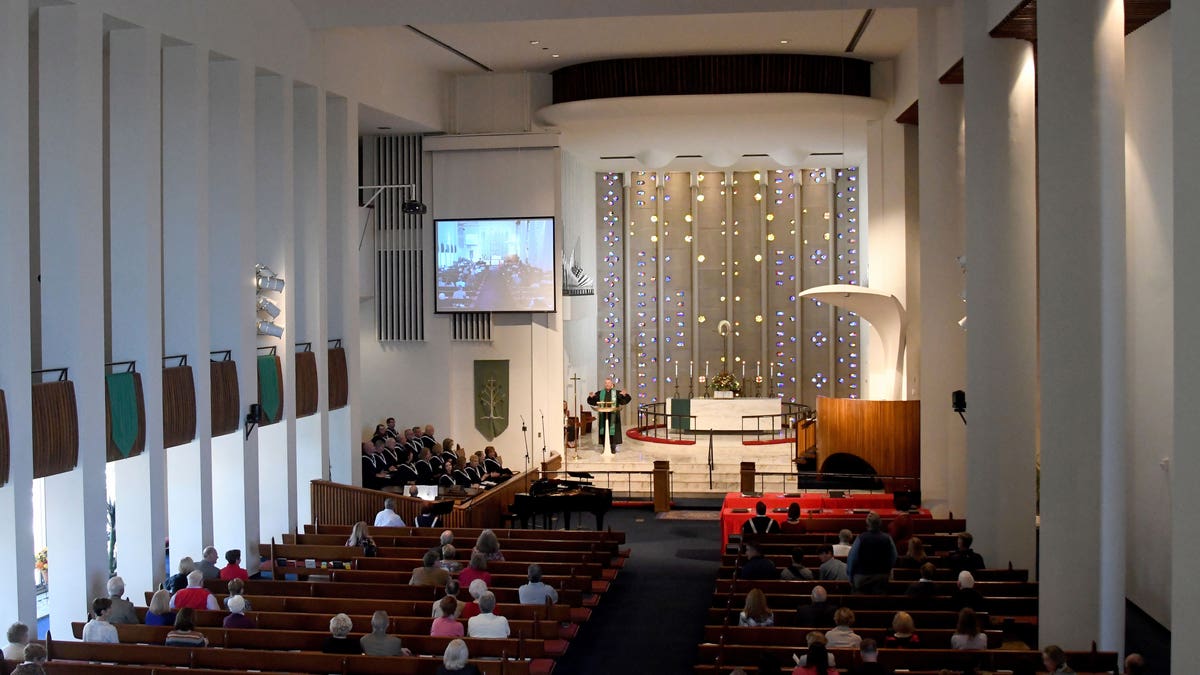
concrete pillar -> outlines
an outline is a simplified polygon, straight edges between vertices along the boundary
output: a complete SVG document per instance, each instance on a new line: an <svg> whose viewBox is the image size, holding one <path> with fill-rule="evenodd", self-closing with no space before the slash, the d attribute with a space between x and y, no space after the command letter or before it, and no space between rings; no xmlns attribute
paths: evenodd
<svg viewBox="0 0 1200 675"><path fill-rule="evenodd" d="M258 262L268 266L286 281L282 294L272 294L271 298L282 310L275 323L284 326L283 339L258 336L257 347L275 347L280 358L283 372L283 420L259 429L260 493L260 532L263 537L277 536L295 529L297 509L295 390L295 327L290 324L296 313L296 292L294 288L294 246L293 83L289 78L273 75L263 75L256 78L255 126L255 167L256 257ZM250 377L257 378L257 371L252 371Z"/></svg>
<svg viewBox="0 0 1200 675"><path fill-rule="evenodd" d="M296 420L297 488L297 523L311 521L310 480L329 478L329 428L327 360L327 312L326 195L326 111L324 90L309 86L297 86L294 90L294 138L295 270L290 291L296 298L296 314L291 321L292 334L298 342L311 342L317 367L318 406L315 414Z"/></svg>
<svg viewBox="0 0 1200 675"><path fill-rule="evenodd" d="M79 433L78 461L74 470L45 479L47 546L50 557L63 561L49 594L50 630L62 639L72 635L70 624L84 615L92 598L102 593L108 574L106 539L104 336L103 155L103 26L100 12L81 5L45 6L38 10L37 26L38 128L38 169L37 214L40 261L41 353L42 367L67 367L75 388Z"/></svg>
<svg viewBox="0 0 1200 675"><path fill-rule="evenodd" d="M163 198L162 202L163 236L164 352L168 355L186 354L193 369L196 393L196 440L167 452L168 484L168 523L173 561L189 555L198 560L203 548L213 542L210 373L207 367L210 349L210 294L206 277L209 273L208 108L208 50L198 46L170 46L163 49L163 112L162 116Z"/></svg>
<svg viewBox="0 0 1200 675"><path fill-rule="evenodd" d="M348 484L360 484L361 463L358 459L361 422L359 353L357 336L359 331L358 264L358 244L361 225L357 200L358 152L358 125L357 102L340 97L328 96L327 101L327 235L329 256L328 339L342 339L347 358L348 402L344 408L329 412L329 453L331 480Z"/></svg>
<svg viewBox="0 0 1200 675"><path fill-rule="evenodd" d="M1124 643L1125 507L1124 362L1125 189L1124 132L1124 6L1122 0L1065 0L1038 4L1039 341L1041 460L1041 588L1038 627L1043 640L1082 650L1096 640L1101 649L1122 650Z"/></svg>
<svg viewBox="0 0 1200 675"><path fill-rule="evenodd" d="M961 298L965 279L956 258L964 254L963 207L962 87L939 84L938 40L938 10L930 8L919 11L918 89L920 110L918 161L919 165L919 261L920 291L918 321L922 356L919 362L918 393L921 400L921 474L924 505L944 516L951 512L960 517L966 509L965 453L966 430L960 417L951 410L951 392L966 388L966 339L958 323L967 309Z"/></svg>
<svg viewBox="0 0 1200 675"><path fill-rule="evenodd" d="M37 619L33 581L32 486L32 461L30 289L30 249L29 74L29 8L27 0L0 0L0 91L6 92L0 99L0 165L0 306L5 307L5 318L0 323L0 388L5 394L10 446L10 469L0 493L0 578L14 580L0 596L0 615L34 626Z"/></svg>
<svg viewBox="0 0 1200 675"><path fill-rule="evenodd" d="M143 29L122 29L109 32L109 250L110 356L114 361L135 360L141 376L145 409L146 445L143 454L114 462L118 544L117 570L126 583L129 596L137 600L165 578L166 501L163 438L162 351L163 346L162 259L161 108L161 34Z"/></svg>
<svg viewBox="0 0 1200 675"><path fill-rule="evenodd" d="M210 213L208 277L210 292L212 350L230 349L238 371L240 412L242 416L257 399L255 324L256 317L254 275L256 237L255 233L254 142L255 72L252 64L236 60L210 61L209 108L209 193ZM257 431L245 439L240 427L236 432L213 438L212 467L215 492L221 496L213 502L214 544L221 550L242 548L244 566L253 573L259 540L259 471Z"/></svg>
<svg viewBox="0 0 1200 675"><path fill-rule="evenodd" d="M1024 41L990 38L985 6L969 2L964 9L966 182L967 327L967 519L978 549L990 567L1002 567L1009 563L1032 570L1036 567L1037 323L1037 222L1035 70L1031 45Z"/></svg>
<svg viewBox="0 0 1200 675"><path fill-rule="evenodd" d="M858 201L867 231L858 249L864 252L860 284L893 294L907 307L906 269L905 168L905 131L903 125L888 119L867 122L867 160L864 167L864 179L858 183L863 192ZM897 372L894 355L887 353L877 331L872 329L860 331L862 352L867 357L861 362L865 381L860 384L861 398L883 400L899 400L906 399L903 372Z"/></svg>
<svg viewBox="0 0 1200 675"><path fill-rule="evenodd" d="M1173 121L1174 229L1173 261L1174 287L1174 377L1173 396L1176 406L1173 425L1174 447L1171 474L1171 582L1170 597L1172 634L1186 636L1200 629L1200 614L1195 609L1200 602L1200 582L1195 571L1200 554L1200 492L1194 488L1200 480L1200 455L1195 451L1200 442L1200 415L1190 414L1187 406L1200 399L1200 360L1195 357L1195 346L1200 340L1200 313L1196 312L1195 289L1200 288L1200 229L1196 225L1196 214L1200 212L1200 191L1195 188L1194 177L1200 174L1200 122L1194 112L1200 104L1200 74L1194 66L1200 59L1200 43L1190 37L1200 27L1200 3L1176 3L1170 14L1172 34ZM1187 639L1172 640L1171 663L1174 672L1200 672L1200 654Z"/></svg>

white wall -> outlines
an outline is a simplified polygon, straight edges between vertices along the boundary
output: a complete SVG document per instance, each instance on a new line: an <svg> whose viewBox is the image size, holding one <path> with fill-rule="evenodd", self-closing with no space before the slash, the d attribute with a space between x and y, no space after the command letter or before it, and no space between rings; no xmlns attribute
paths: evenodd
<svg viewBox="0 0 1200 675"><path fill-rule="evenodd" d="M563 240L559 248L569 254L578 239L579 244L577 261L580 261L586 273L597 283L599 274L596 255L596 175L567 152L562 152L562 164ZM598 390L597 341L598 320L597 297L593 295L561 299L567 307L564 311L565 377L576 375L583 379L577 382L580 405L584 404L586 392ZM566 381L563 395L571 405L575 402L571 381Z"/></svg>
<svg viewBox="0 0 1200 675"><path fill-rule="evenodd" d="M533 460L539 462L541 448L539 411L545 414L548 452L561 452L561 404L563 388L563 336L561 314L493 314L492 342L452 342L449 316L433 314L433 256L426 255L426 333L424 342L382 344L375 339L373 313L368 302L362 305L360 343L363 371L363 433L388 416L396 416L399 424L435 424L438 436L451 436L470 452L494 444L511 468L523 468L525 445L521 437L521 415L531 424ZM554 214L561 228L559 149L555 148L467 150L428 153L424 201L431 207L424 232L425 251L432 251L433 219ZM473 361L477 359L506 359L510 361L509 427L490 444L474 427Z"/></svg>
<svg viewBox="0 0 1200 675"><path fill-rule="evenodd" d="M1170 475L1160 462L1172 459L1174 402L1172 246L1173 232L1172 109L1162 103L1172 98L1170 12L1165 14L1126 37L1126 137L1127 299L1126 312L1128 388L1130 392L1126 431L1128 451L1128 520L1126 596L1162 624L1170 628L1171 569Z"/></svg>

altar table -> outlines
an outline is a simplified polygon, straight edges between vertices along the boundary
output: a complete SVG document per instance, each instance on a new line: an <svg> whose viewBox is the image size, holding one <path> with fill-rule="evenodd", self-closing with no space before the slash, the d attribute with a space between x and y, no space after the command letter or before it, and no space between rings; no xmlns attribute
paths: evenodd
<svg viewBox="0 0 1200 675"><path fill-rule="evenodd" d="M668 400L670 413L677 415L691 415L695 417L694 423L696 431L743 431L743 416L782 415L781 399L777 398L708 398L672 399ZM767 431L780 427L780 419L764 419L760 421L747 420L746 430L762 429Z"/></svg>

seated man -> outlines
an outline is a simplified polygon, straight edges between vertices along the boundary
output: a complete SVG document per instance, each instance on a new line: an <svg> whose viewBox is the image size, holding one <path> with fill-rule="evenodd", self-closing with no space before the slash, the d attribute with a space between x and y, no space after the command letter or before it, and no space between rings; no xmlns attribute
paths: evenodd
<svg viewBox="0 0 1200 675"><path fill-rule="evenodd" d="M813 573L803 563L805 553L802 548L798 547L792 550L791 559L791 563L785 569L781 571L780 578L787 581L798 580L813 580Z"/></svg>
<svg viewBox="0 0 1200 675"><path fill-rule="evenodd" d="M838 543L833 545L833 554L837 557L844 557L848 556L851 550L854 537L850 529L841 529L838 535L839 539Z"/></svg>
<svg viewBox="0 0 1200 675"><path fill-rule="evenodd" d="M405 527L404 521L396 512L397 502L395 498L389 497L384 500L384 508L376 514L373 525L376 527Z"/></svg>
<svg viewBox="0 0 1200 675"><path fill-rule="evenodd" d="M737 571L737 578L750 580L779 579L779 573L773 562L762 555L757 542L744 542L746 560Z"/></svg>
<svg viewBox="0 0 1200 675"><path fill-rule="evenodd" d="M810 603L802 604L797 607L795 618L796 626L807 628L823 628L834 625L834 614L837 607L828 602L827 590L822 586L816 585L812 590Z"/></svg>
<svg viewBox="0 0 1200 675"><path fill-rule="evenodd" d="M219 606L216 599L208 590L203 587L204 576L201 570L197 569L188 574L187 580L188 586L176 592L171 598L169 608L175 610L186 608L191 608L195 610L218 610Z"/></svg>
<svg viewBox="0 0 1200 675"><path fill-rule="evenodd" d="M924 563L920 569L920 577L917 581L910 584L905 593L907 597L918 599L925 599L934 597L937 593L936 587L934 583L934 578L936 569L932 563Z"/></svg>
<svg viewBox="0 0 1200 675"><path fill-rule="evenodd" d="M878 654L876 640L869 639L863 639L860 645L860 654L862 663L850 671L850 675L892 675L894 671L878 663Z"/></svg>
<svg viewBox="0 0 1200 675"><path fill-rule="evenodd" d="M518 592L520 604L527 605L545 604L548 598L552 604L558 602L558 594L554 588L543 583L541 566L535 563L528 566L528 583L520 586Z"/></svg>
<svg viewBox="0 0 1200 675"><path fill-rule="evenodd" d="M511 634L507 618L494 614L496 599L492 592L486 591L478 599L479 614L471 617L468 621L467 628L468 637L479 638L507 638Z"/></svg>
<svg viewBox="0 0 1200 675"><path fill-rule="evenodd" d="M415 526L423 528L432 527L438 527L440 524L440 516L433 514L433 502L425 502L422 506L421 512L415 519Z"/></svg>
<svg viewBox="0 0 1200 675"><path fill-rule="evenodd" d="M208 546L203 549L201 561L197 563L196 568L201 571L205 580L212 580L220 578L220 571L216 564L219 557L217 549L212 546Z"/></svg>
<svg viewBox="0 0 1200 675"><path fill-rule="evenodd" d="M818 549L818 556L821 562L819 567L817 576L820 580L833 581L848 581L847 567L846 563L834 557L832 546L828 544L823 544Z"/></svg>
<svg viewBox="0 0 1200 675"><path fill-rule="evenodd" d="M220 569L220 578L225 581L229 581L236 578L246 580L250 577L248 571L240 566L242 555L240 549L231 549L225 552L226 565Z"/></svg>
<svg viewBox="0 0 1200 675"><path fill-rule="evenodd" d="M107 620L112 601L108 598L96 598L92 604L93 619L87 622L82 631L82 641L87 642L120 643L117 629ZM198 570L192 573L202 576Z"/></svg>
<svg viewBox="0 0 1200 675"><path fill-rule="evenodd" d="M390 623L387 612L380 610L372 614L371 623L372 632L360 638L360 646L363 653L369 656L388 656L411 655L411 651L402 647L401 638L386 634Z"/></svg>
<svg viewBox="0 0 1200 675"><path fill-rule="evenodd" d="M432 551L428 551L423 555L422 566L414 569L409 582L410 585L418 585L438 587L445 586L450 577L450 573L436 565L439 559L438 554Z"/></svg>
<svg viewBox="0 0 1200 675"><path fill-rule="evenodd" d="M962 532L957 535L957 550L946 555L946 566L956 571L966 571L973 572L985 567L984 561L981 555L972 550L973 536L968 532Z"/></svg>
<svg viewBox="0 0 1200 675"><path fill-rule="evenodd" d="M121 576L114 576L107 581L107 589L111 605L107 621L112 624L140 624L132 602L122 597L125 591L125 584Z"/></svg>
<svg viewBox="0 0 1200 675"><path fill-rule="evenodd" d="M778 523L767 515L767 508L764 502L760 501L755 506L756 515L744 523L742 529L742 534L765 534L774 533L779 531L779 527Z"/></svg>

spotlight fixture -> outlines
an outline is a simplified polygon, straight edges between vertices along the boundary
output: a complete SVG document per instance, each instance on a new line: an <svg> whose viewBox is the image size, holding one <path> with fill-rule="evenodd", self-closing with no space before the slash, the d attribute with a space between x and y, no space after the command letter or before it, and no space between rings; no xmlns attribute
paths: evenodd
<svg viewBox="0 0 1200 675"><path fill-rule="evenodd" d="M285 281L279 277L268 267L262 264L257 264L255 269L256 279L256 288L261 291L267 291L282 292L285 285Z"/></svg>
<svg viewBox="0 0 1200 675"><path fill-rule="evenodd" d="M257 301L257 310L265 313L273 319L277 318L281 311L279 307L265 297L259 297Z"/></svg>
<svg viewBox="0 0 1200 675"><path fill-rule="evenodd" d="M262 335L278 338L282 338L284 330L282 326L278 326L274 322L261 320L257 322L257 334Z"/></svg>
<svg viewBox="0 0 1200 675"><path fill-rule="evenodd" d="M404 201L401 206L402 213L412 215L423 215L427 213L427 206L423 203L414 199Z"/></svg>

